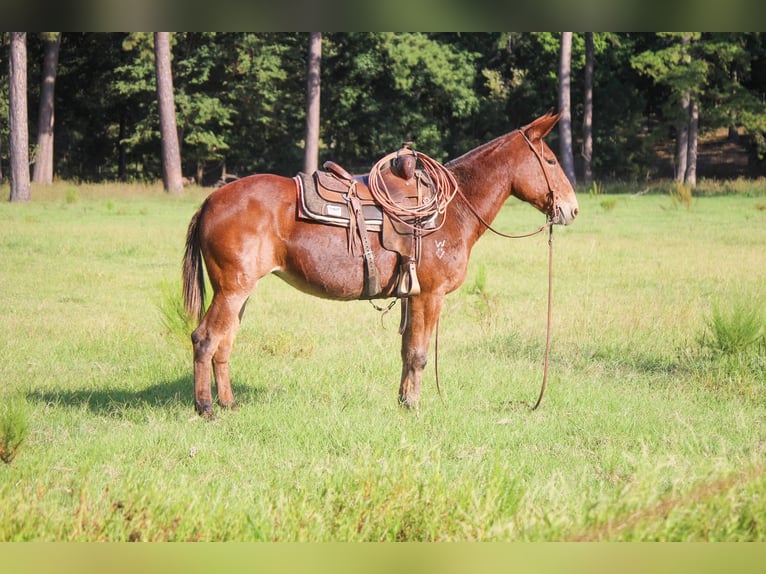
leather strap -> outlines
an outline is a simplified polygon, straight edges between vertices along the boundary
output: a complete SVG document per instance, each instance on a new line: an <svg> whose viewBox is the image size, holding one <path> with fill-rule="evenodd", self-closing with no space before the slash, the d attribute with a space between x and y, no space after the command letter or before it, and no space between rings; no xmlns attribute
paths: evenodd
<svg viewBox="0 0 766 574"><path fill-rule="evenodd" d="M361 239L366 270L364 291L364 295L371 298L380 293L381 289L381 285L378 271L375 262L375 257L370 245L365 220L362 211L362 207L357 196L353 193L354 187L352 186L350 190L348 199L354 213L358 231Z"/></svg>

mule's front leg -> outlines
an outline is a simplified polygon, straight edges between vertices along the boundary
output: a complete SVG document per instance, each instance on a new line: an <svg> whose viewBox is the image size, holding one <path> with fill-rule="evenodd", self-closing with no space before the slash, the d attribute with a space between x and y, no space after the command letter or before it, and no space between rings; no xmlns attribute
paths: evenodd
<svg viewBox="0 0 766 574"><path fill-rule="evenodd" d="M416 407L420 399L422 374L427 361L430 340L441 310L443 301L443 295L422 294L409 300L407 322L402 339L402 373L399 394L399 404L410 409Z"/></svg>

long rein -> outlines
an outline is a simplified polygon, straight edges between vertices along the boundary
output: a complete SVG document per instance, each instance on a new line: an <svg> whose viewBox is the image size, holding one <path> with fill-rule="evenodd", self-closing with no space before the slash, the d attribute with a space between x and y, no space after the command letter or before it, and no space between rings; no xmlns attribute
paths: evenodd
<svg viewBox="0 0 766 574"><path fill-rule="evenodd" d="M507 234L499 231L490 225L475 209L458 186L457 193L461 198L475 217L489 230L497 235L505 238L516 239L529 237L539 234L547 228L549 232L548 244L549 248L548 267L548 284L547 305L546 338L543 375L540 391L537 400L529 409L536 410L540 405L547 386L549 367L552 325L552 294L553 272L553 217L557 209L555 193L546 170L542 153L538 153L529 139L522 130L518 131L538 160L546 181L551 202L551 209L545 224L532 232L520 234ZM438 347L439 319L437 319L435 341L435 365L437 390L441 399L438 369Z"/></svg>

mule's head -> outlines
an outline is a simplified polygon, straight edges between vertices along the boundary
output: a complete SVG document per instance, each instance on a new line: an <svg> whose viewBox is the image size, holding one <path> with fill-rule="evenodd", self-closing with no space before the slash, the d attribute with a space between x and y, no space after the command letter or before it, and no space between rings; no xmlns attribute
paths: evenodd
<svg viewBox="0 0 766 574"><path fill-rule="evenodd" d="M575 219L579 212L578 202L573 188L555 155L544 141L545 136L551 131L560 118L560 114L549 113L518 130L522 137L517 139L518 143L515 153L520 154L517 158L511 189L511 194L520 199L529 203L548 216L553 223L567 225Z"/></svg>

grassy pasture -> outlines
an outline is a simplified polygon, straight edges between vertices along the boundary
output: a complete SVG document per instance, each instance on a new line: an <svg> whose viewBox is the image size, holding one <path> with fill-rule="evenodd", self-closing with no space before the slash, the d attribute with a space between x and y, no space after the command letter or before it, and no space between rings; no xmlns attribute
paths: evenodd
<svg viewBox="0 0 766 574"><path fill-rule="evenodd" d="M204 422L193 411L190 345L166 327L162 310L170 293L180 290L180 261L187 222L205 194L201 189L175 199L153 187L58 184L33 190L32 204L0 204L0 379L0 438L22 435L10 463L0 463L0 541L190 540L339 541L766 540L766 195L758 190L696 196L688 203L664 192L637 196L580 193L581 215L573 226L555 231L554 332L549 386L540 410L530 413L521 403L535 400L540 384L545 328L547 240L542 237L512 241L485 234L474 250L467 283L448 298L441 321L439 365L445 405L435 391L432 360L424 378L423 400L418 412L404 412L396 406L399 371L398 307L383 319L367 302L340 303L308 297L270 276L262 281L248 306L232 360L234 391L241 408ZM517 232L539 226L541 215L511 199L496 222L499 229ZM722 350L713 328L718 315L725 332L736 331L740 314L752 320L752 342Z"/></svg>

